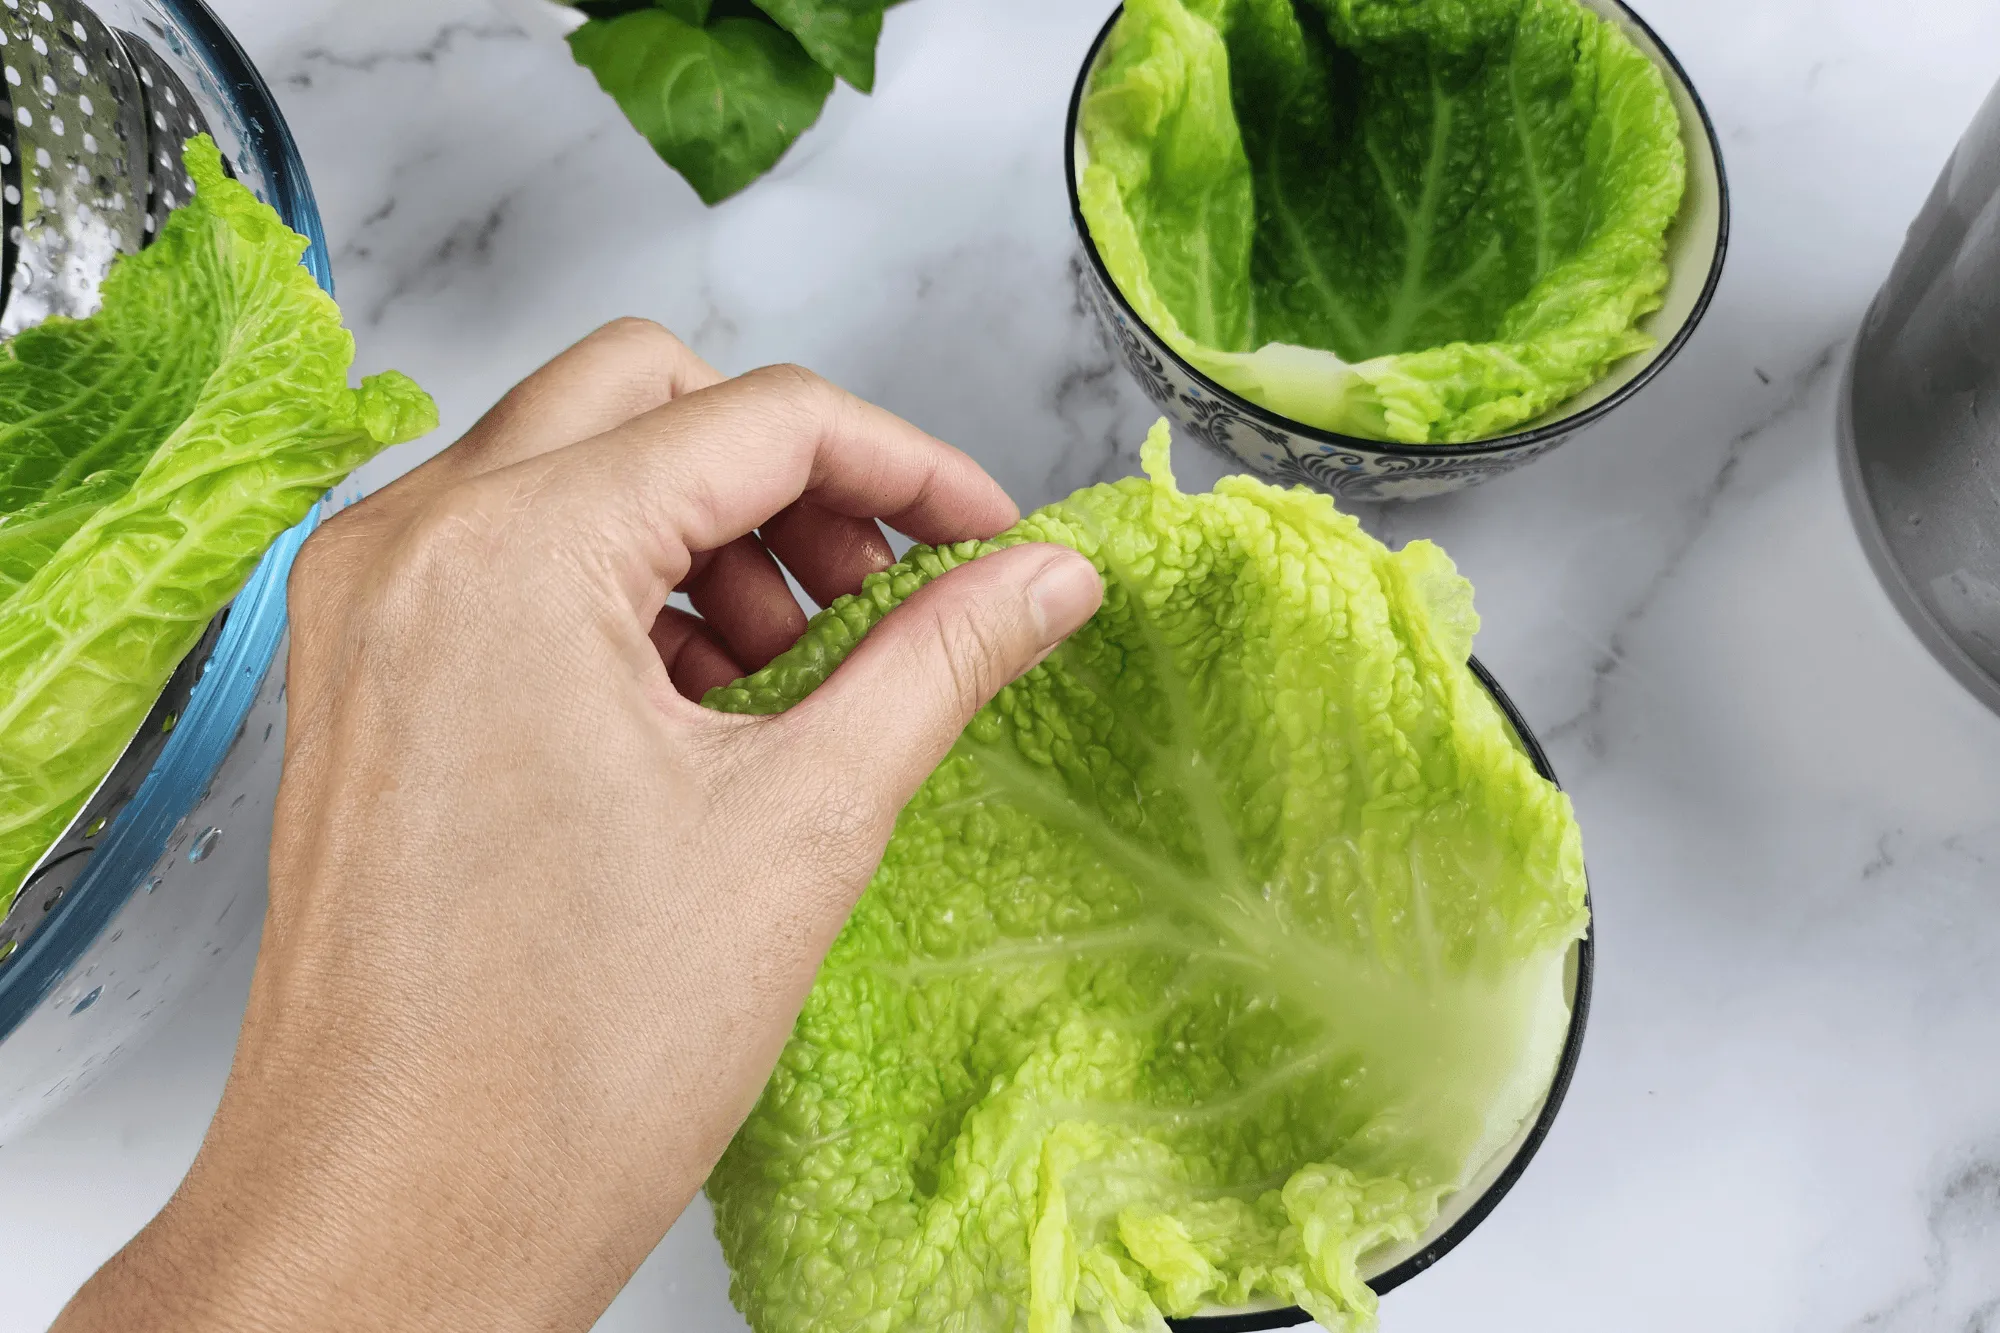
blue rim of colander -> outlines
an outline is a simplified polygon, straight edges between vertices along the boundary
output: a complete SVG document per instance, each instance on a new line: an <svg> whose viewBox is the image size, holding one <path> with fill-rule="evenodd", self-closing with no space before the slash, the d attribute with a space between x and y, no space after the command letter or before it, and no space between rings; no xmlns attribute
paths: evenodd
<svg viewBox="0 0 2000 1333"><path fill-rule="evenodd" d="M12 1033L47 997L148 877L175 831L199 803L238 736L287 630L286 583L292 560L320 517L318 507L272 545L235 601L194 692L157 762L97 846L90 863L44 924L0 970L0 1041ZM333 292L330 257L317 205L294 139L266 83L235 39L201 0L155 0L187 41L187 57L216 80L217 90L242 116L242 155L259 166L271 204L286 224L309 241L302 261L325 291Z"/></svg>

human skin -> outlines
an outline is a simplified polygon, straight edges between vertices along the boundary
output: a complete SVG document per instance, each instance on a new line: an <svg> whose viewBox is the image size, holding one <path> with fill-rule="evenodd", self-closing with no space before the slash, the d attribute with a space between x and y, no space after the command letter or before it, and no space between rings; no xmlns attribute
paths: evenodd
<svg viewBox="0 0 2000 1333"><path fill-rule="evenodd" d="M464 440L315 534L292 574L289 726L270 865L270 905L235 1064L198 1158L166 1209L80 1291L54 1327L60 1333L271 1330L587 1330L693 1196L762 1088L826 950L880 858L896 814L982 704L1095 612L1103 589L1090 563L1058 546L1019 546L954 569L892 612L813 697L776 718L719 715L695 701L789 646L806 624L773 556L822 604L892 561L876 518L924 542L992 536L1018 516L1002 490L962 453L792 367L725 380L657 326L628 320L599 331L515 389ZM701 619L665 606L673 589L685 590Z"/></svg>

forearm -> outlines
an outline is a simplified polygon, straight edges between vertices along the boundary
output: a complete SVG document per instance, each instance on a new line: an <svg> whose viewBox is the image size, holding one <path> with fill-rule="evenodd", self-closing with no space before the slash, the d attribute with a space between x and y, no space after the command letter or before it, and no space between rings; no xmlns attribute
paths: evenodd
<svg viewBox="0 0 2000 1333"><path fill-rule="evenodd" d="M212 1141L189 1178L163 1212L81 1289L54 1327L54 1333L340 1333L363 1329L381 1333L550 1333L588 1330L647 1251L646 1230L609 1224L613 1200L589 1197L548 1161L507 1160L521 1156L455 1143L449 1165L438 1159L445 1135L408 1137L385 1153L348 1134L331 1137L347 1149L306 1161L285 1146ZM324 1147L330 1136L293 1124L294 1131Z"/></svg>

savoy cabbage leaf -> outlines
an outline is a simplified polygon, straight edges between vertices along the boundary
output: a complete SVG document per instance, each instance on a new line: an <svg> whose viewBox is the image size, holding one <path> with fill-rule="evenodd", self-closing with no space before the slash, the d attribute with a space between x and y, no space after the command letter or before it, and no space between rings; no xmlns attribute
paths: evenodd
<svg viewBox="0 0 2000 1333"><path fill-rule="evenodd" d="M1392 554L1322 496L1232 476L1201 497L1174 488L1162 425L1145 451L1150 477L1094 487L1028 517L993 544L1057 541L1090 556L1107 581L1103 609L1063 647L986 707L901 816L881 866L827 959L777 1071L708 1184L737 1302L760 1333L834 1329L1162 1329L1161 1317L1258 1300L1298 1302L1333 1330L1366 1326L1374 1305L1361 1273L1370 1249L1420 1235L1447 1194L1511 1138L1545 1093L1568 1026L1564 963L1588 921L1580 839L1567 797L1540 776L1467 662L1476 625L1468 586L1439 549L1420 541ZM822 613L791 652L707 701L730 712L777 712L807 695L881 617L929 580L993 546L922 547Z"/></svg>
<svg viewBox="0 0 2000 1333"><path fill-rule="evenodd" d="M1088 159L1078 186L1087 225L1107 269L1141 318L1203 373L1286 417L1328 430L1411 443L1465 442L1504 433L1583 391L1620 359L1652 345L1636 323L1658 305L1667 280L1665 236L1681 205L1686 169L1678 116L1660 70L1612 25L1570 0L1131 0L1108 41L1084 102L1079 125Z"/></svg>
<svg viewBox="0 0 2000 1333"><path fill-rule="evenodd" d="M224 170L219 151L205 136L189 142L186 162L197 187L195 201L171 214L154 244L117 262L102 286L103 309L86 320L55 319L19 334L0 354L0 911L117 759L173 671L278 535L302 519L321 494L385 445L413 438L436 425L436 407L415 384L391 372L348 387L354 348L336 307L299 261L307 242Z"/></svg>

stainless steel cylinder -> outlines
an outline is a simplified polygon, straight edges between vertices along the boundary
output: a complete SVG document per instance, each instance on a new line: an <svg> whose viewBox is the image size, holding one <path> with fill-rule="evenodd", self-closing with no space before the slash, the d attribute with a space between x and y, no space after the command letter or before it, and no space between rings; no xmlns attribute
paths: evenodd
<svg viewBox="0 0 2000 1333"><path fill-rule="evenodd" d="M1925 642L1953 674L1988 705L2000 710L2000 86L1996 86L1958 146L1910 230L1903 250L1866 318L1854 351L1842 404L1841 465L1845 487L1864 546L1895 603Z"/></svg>

